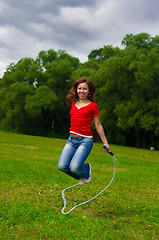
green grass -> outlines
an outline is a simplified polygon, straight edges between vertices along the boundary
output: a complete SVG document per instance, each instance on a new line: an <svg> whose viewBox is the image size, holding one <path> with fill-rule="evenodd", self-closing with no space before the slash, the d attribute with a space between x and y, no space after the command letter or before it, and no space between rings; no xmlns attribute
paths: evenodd
<svg viewBox="0 0 159 240"><path fill-rule="evenodd" d="M61 195L63 189L76 183L77 181L57 170L57 165L60 154L66 142L66 140L29 136L0 131L0 156L1 202L0 211L1 231L0 233L1 239L70 239L107 239L105 240L118 239L158 239L159 233L158 227L159 217L158 199L159 193L158 175L159 159L159 152L112 145L111 148L117 158L117 170L115 178L113 182L108 189L92 202L74 209L68 216L61 213L63 202ZM67 206L66 211L69 211L74 205L87 200L91 198L107 186L113 175L113 164L112 157L103 151L102 144L96 143L88 159L92 166L93 177L91 182L86 185L77 187L66 191Z"/></svg>

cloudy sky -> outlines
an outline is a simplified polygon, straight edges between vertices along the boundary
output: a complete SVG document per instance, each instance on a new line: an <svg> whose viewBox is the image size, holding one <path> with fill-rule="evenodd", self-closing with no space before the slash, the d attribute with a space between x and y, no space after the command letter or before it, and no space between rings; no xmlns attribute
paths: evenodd
<svg viewBox="0 0 159 240"><path fill-rule="evenodd" d="M15 63L23 57L28 57L35 58L41 50L53 49L57 51L60 49L64 50L71 55L79 58L81 62L87 61L87 57L91 50L97 49L108 44L121 47L121 42L124 36L129 33L137 34L145 31L153 36L159 35L159 0L34 0L0 0L0 77L2 77L6 67L13 62Z"/></svg>

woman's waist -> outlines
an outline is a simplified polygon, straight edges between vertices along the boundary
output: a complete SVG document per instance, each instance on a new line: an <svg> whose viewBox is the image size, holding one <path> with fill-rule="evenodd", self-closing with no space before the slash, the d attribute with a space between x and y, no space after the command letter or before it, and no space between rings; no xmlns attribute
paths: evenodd
<svg viewBox="0 0 159 240"><path fill-rule="evenodd" d="M70 131L70 136L75 137L75 138L80 137L93 138L93 136L91 135L87 135L79 133L72 131Z"/></svg>
<svg viewBox="0 0 159 240"><path fill-rule="evenodd" d="M73 137L79 137L80 135L73 133L71 133L69 134Z"/></svg>

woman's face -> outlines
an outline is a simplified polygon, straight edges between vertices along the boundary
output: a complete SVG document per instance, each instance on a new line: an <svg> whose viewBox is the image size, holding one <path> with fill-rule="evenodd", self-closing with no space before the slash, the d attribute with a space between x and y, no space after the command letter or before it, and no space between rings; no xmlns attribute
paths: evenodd
<svg viewBox="0 0 159 240"><path fill-rule="evenodd" d="M84 100L88 99L89 89L89 87L87 83L85 82L83 83L78 84L77 89L77 94L79 98L79 99Z"/></svg>

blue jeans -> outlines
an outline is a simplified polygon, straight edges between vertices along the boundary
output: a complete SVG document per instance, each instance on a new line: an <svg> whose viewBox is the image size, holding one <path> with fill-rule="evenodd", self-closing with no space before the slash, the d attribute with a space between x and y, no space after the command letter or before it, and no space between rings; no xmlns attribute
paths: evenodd
<svg viewBox="0 0 159 240"><path fill-rule="evenodd" d="M89 177L89 170L90 168L88 163L84 163L91 151L93 146L93 138L81 137L74 137L70 136L61 154L58 164L58 169L63 172L74 178L79 180L82 177L88 179Z"/></svg>

